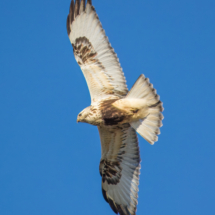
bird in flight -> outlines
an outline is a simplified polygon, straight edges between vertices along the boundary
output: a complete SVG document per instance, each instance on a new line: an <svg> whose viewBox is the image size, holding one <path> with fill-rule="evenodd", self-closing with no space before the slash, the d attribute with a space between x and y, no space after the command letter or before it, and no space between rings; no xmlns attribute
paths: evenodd
<svg viewBox="0 0 215 215"><path fill-rule="evenodd" d="M77 118L77 122L85 122L97 126L99 131L101 144L102 153L99 167L99 171L102 178L102 193L104 198L116 214L125 215L135 215L136 213L140 168L140 156L137 136L136 132L140 134L143 138L151 144L158 140L157 136L160 132L163 117L162 113L163 109L162 103L153 86L142 73L129 92L123 72L116 54L111 46L95 10L91 0L87 0L87 4L84 0L72 0L67 21L67 30L70 41L73 47L74 56L82 71L86 80L90 92L91 100L91 105L80 112Z"/></svg>

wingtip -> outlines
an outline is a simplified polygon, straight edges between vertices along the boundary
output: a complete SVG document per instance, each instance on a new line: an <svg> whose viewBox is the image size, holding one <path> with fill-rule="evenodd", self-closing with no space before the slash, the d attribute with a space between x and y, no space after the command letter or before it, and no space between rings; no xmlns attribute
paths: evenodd
<svg viewBox="0 0 215 215"><path fill-rule="evenodd" d="M72 23L77 16L84 11L85 11L86 7L86 0L71 0L69 11L69 18L67 18L68 22L67 20L67 26L72 24ZM87 0L87 4L91 5L92 7L92 2L91 0ZM68 27L67 28L68 30Z"/></svg>
<svg viewBox="0 0 215 215"><path fill-rule="evenodd" d="M67 19L66 25L67 31L68 36L69 35L71 31L70 27L69 16L68 14Z"/></svg>
<svg viewBox="0 0 215 215"><path fill-rule="evenodd" d="M90 3L88 4L92 5L92 0L87 0L87 4Z"/></svg>
<svg viewBox="0 0 215 215"><path fill-rule="evenodd" d="M73 12L74 11L74 7L75 5L74 0L72 0L70 4L70 8L69 13Z"/></svg>
<svg viewBox="0 0 215 215"><path fill-rule="evenodd" d="M108 201L111 208L117 215L118 213L117 207L114 201L110 198L108 198Z"/></svg>
<svg viewBox="0 0 215 215"><path fill-rule="evenodd" d="M74 11L75 7L74 0L72 0L70 6L69 14L70 20L70 25L74 20Z"/></svg>
<svg viewBox="0 0 215 215"><path fill-rule="evenodd" d="M85 0L81 0L80 5L79 14L83 12L84 10L85 12Z"/></svg>
<svg viewBox="0 0 215 215"><path fill-rule="evenodd" d="M74 15L76 18L79 14L80 4L80 0L76 0L75 4Z"/></svg>
<svg viewBox="0 0 215 215"><path fill-rule="evenodd" d="M108 200L106 191L102 188L102 193L104 198L107 203L108 203Z"/></svg>

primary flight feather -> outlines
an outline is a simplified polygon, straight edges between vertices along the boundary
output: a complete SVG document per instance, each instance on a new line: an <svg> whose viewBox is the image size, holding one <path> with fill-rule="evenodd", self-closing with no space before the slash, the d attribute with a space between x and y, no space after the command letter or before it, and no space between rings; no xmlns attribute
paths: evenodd
<svg viewBox="0 0 215 215"><path fill-rule="evenodd" d="M91 105L83 110L78 116L77 122L85 122L97 126L99 131L101 143L102 153L99 168L100 174L102 178L102 193L105 199L116 214L125 215L135 215L137 203L140 168L140 158L138 142L136 131L151 144L158 140L157 136L160 132L159 127L161 127L163 116L161 112L163 111L162 103L153 86L142 74L129 92L126 83L124 75L118 59L106 36L95 10L90 0L85 3L85 0L72 0L67 21L67 30L70 41L73 47L74 56L82 71L86 80L90 92L91 100Z"/></svg>

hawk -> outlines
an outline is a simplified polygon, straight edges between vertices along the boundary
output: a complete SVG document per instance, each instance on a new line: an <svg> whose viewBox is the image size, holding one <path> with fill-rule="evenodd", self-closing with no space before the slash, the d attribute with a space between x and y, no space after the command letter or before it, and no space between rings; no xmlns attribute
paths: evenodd
<svg viewBox="0 0 215 215"><path fill-rule="evenodd" d="M123 72L116 54L111 46L91 1L89 0L85 4L85 0L72 0L67 21L67 30L70 41L73 47L74 56L82 71L86 80L90 92L91 100L91 105L80 112L77 118L77 122L85 122L97 126L99 131L101 144L101 158L99 167L99 171L102 178L102 193L104 198L116 214L125 215L135 215L136 213L140 167L140 158L138 140L136 132L140 134L143 138L151 144L158 140L157 136L160 132L163 117L162 113L163 109L162 103L153 86L142 73L129 92Z"/></svg>

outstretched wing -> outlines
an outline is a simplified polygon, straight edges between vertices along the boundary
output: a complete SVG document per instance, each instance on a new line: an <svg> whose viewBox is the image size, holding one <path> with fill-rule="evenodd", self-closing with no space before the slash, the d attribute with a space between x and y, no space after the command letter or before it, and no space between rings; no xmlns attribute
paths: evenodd
<svg viewBox="0 0 215 215"><path fill-rule="evenodd" d="M80 66L86 80L90 92L91 98L91 103L92 103L105 98L121 98L126 95L128 91L124 75L118 59L106 36L95 10L92 5L91 0L88 0L85 7L85 0L76 0L75 4L73 0L72 0L68 17L67 18L67 30L69 38L72 44L75 57L76 60Z"/></svg>
<svg viewBox="0 0 215 215"><path fill-rule="evenodd" d="M128 124L124 124L120 127L98 127L100 135L102 150L102 155L99 168L100 173L102 177L102 192L105 199L110 205L112 209L116 214L118 213L121 215L136 215L136 209L138 194L137 195L138 190L140 167L140 159L138 141L136 133L134 129Z"/></svg>

